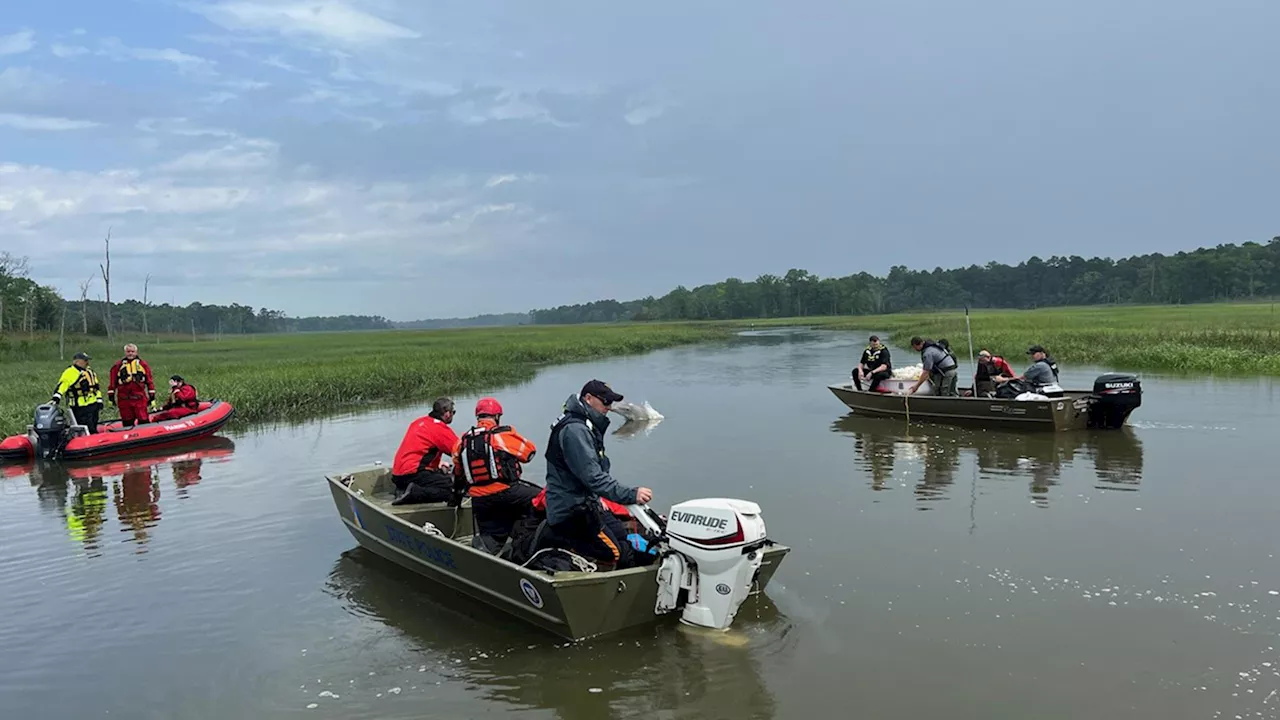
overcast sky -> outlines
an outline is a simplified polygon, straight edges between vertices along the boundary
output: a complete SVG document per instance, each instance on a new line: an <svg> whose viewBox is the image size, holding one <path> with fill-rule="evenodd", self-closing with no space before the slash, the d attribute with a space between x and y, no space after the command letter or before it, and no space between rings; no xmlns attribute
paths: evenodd
<svg viewBox="0 0 1280 720"><path fill-rule="evenodd" d="M97 267L107 226L113 227L114 297L141 296L143 276L152 273L152 301L243 303L301 314L369 313L400 320L522 310L610 297L628 299L673 288L800 267L823 276L1025 259L1034 254L1124 255L1266 239L1280 233L1280 2L1272 0L1011 1L638 2L435 0L80 0L73 2L6 2L0 17L0 248L30 257L34 276L70 295Z"/></svg>

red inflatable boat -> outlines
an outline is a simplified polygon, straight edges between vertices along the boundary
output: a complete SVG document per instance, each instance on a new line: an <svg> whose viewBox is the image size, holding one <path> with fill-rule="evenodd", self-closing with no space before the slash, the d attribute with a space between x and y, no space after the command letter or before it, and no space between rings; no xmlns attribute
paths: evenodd
<svg viewBox="0 0 1280 720"><path fill-rule="evenodd" d="M0 443L0 460L23 460L39 455L51 459L88 459L171 446L211 435L225 425L234 415L234 409L229 403L219 400L200 402L197 413L175 420L141 424L131 428L123 428L118 420L99 425L99 433L87 435L74 435L72 428L81 426L52 426L43 430L31 425L26 434L10 436ZM37 421L43 416L56 420L60 415L43 404L37 411ZM68 433L73 435L61 445L62 433Z"/></svg>

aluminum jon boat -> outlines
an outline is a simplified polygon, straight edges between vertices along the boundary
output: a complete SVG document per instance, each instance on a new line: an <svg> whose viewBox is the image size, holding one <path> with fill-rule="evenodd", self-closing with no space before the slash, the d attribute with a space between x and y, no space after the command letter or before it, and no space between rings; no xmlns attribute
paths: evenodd
<svg viewBox="0 0 1280 720"><path fill-rule="evenodd" d="M728 629L742 604L765 588L789 549L766 538L758 505L746 501L726 499L693 500L675 505L665 523L646 507L630 506L634 517L650 531L660 533L658 561L649 566L619 570L554 572L528 569L472 545L474 531L469 500L454 508L444 503L391 506L394 490L389 468L378 467L325 478L343 524L363 548L412 571L436 585L447 587L566 639L581 640L660 620L663 616L678 614L683 623L721 630Z"/></svg>
<svg viewBox="0 0 1280 720"><path fill-rule="evenodd" d="M1124 374L1103 374L1096 379L1092 391L1068 390L1047 399L1024 400L977 397L945 397L922 394L910 395L898 392L865 391L856 389L851 382L828 386L832 393L854 412L862 415L901 418L946 424L999 428L1056 431L1091 429L1117 429L1123 427L1131 412L1141 405L1141 383L1135 376Z"/></svg>

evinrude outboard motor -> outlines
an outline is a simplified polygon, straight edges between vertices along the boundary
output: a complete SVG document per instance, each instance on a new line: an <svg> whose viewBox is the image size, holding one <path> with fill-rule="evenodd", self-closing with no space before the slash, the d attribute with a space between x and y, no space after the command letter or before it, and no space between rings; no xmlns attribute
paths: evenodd
<svg viewBox="0 0 1280 720"><path fill-rule="evenodd" d="M1141 405L1142 390L1140 381L1134 374L1108 373L1096 378L1090 401L1088 424L1091 428L1117 429L1123 426L1131 412Z"/></svg>
<svg viewBox="0 0 1280 720"><path fill-rule="evenodd" d="M65 413L55 404L47 403L38 406L35 410L31 432L33 436L31 440L37 457L44 459L51 459L60 453L68 438L70 426Z"/></svg>
<svg viewBox="0 0 1280 720"><path fill-rule="evenodd" d="M768 542L760 508L756 503L736 499L712 498L687 501L673 506L668 518L663 539L666 546L658 573L658 596L654 611L659 614L682 608L682 621L689 624L720 630L728 629L737 612L750 593L763 559L764 550ZM656 526L651 517L640 517L641 522L650 527Z"/></svg>

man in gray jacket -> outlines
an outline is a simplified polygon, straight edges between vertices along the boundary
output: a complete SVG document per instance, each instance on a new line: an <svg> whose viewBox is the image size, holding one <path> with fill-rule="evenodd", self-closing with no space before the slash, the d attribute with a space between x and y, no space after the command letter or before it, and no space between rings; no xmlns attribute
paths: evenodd
<svg viewBox="0 0 1280 720"><path fill-rule="evenodd" d="M599 503L601 497L623 505L648 503L652 498L652 491L645 487L629 487L621 484L610 475L611 463L604 450L604 435L610 423L607 413L613 403L622 400L623 396L598 379L585 384L580 393L567 398L564 413L553 426L545 454L547 463L546 502L548 540L543 545L565 548L590 559L613 565L618 569L634 566L635 559L623 525Z"/></svg>

